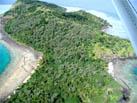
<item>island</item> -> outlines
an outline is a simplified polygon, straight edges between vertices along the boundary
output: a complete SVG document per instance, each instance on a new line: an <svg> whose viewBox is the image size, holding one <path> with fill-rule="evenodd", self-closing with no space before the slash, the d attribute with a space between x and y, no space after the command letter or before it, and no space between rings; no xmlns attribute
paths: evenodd
<svg viewBox="0 0 137 103"><path fill-rule="evenodd" d="M19 51L14 54L22 54L27 53L23 56L28 56L30 57L28 61L33 65L37 63L31 63L31 61L34 56L34 51L42 54L42 59L34 59L40 61L39 65L34 73L33 73L28 81L24 83L19 83L20 85L14 89L16 91L9 94L9 98L4 98L5 103L9 103L13 102L16 103L20 102L25 103L102 103L102 99L106 103L114 103L118 102L123 95L121 91L123 88L108 72L108 63L116 58L123 58L135 56L130 43L128 40L106 34L102 29L110 26L106 21L100 18L81 10L76 12L66 12L66 9L57 5L35 0L17 0L10 10L3 15L3 28L6 33L5 37L8 37L8 42L5 42L5 45L12 49L11 51L16 51L15 47ZM15 62L18 63L17 67L22 65L24 58L22 57ZM17 74L26 71L16 71L10 76L13 77ZM31 52L26 52L29 48L27 47L31 47ZM28 71L31 67L26 67ZM11 83L7 81L6 83ZM13 81L16 83L16 80ZM37 57L41 57L41 55Z"/></svg>

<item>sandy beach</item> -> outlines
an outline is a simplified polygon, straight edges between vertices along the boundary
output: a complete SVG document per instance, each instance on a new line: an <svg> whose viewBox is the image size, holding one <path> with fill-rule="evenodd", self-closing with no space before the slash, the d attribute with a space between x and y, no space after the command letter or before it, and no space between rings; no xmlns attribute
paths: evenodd
<svg viewBox="0 0 137 103"><path fill-rule="evenodd" d="M21 44L16 43L16 42L9 38L3 30L2 27L3 29L1 18L0 19L0 43L4 44L8 49L10 51L11 57L11 61L7 68L6 69L0 77L0 102L1 102L11 95L21 84L27 82L27 81L35 71L38 66L41 59L42 59L42 54L38 52L37 52L30 47L25 46Z"/></svg>

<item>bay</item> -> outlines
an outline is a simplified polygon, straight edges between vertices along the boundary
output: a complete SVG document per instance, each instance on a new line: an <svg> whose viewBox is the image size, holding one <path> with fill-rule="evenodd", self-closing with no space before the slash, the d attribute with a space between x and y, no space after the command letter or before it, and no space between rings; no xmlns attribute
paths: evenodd
<svg viewBox="0 0 137 103"><path fill-rule="evenodd" d="M9 50L2 44L0 44L0 74L4 71L10 62L11 60L11 58Z"/></svg>

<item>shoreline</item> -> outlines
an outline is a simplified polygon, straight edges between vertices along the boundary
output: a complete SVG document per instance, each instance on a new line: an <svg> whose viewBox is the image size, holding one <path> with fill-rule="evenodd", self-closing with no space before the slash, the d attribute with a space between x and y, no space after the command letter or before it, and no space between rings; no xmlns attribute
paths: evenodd
<svg viewBox="0 0 137 103"><path fill-rule="evenodd" d="M137 68L137 58L135 57L131 58L131 57L127 58L119 59L109 62L109 64L107 65L111 64L113 67L114 68L109 68L112 66L108 66L108 70L108 72L114 79L115 80L120 84L123 89L121 92L122 92L124 96L123 90L126 89L129 94L128 93L129 99L129 100L125 102L128 103L135 103L136 100L137 102L136 96L137 98L136 88L137 90L137 83L136 78L137 80L135 73L134 75L133 71L135 68L136 66Z"/></svg>
<svg viewBox="0 0 137 103"><path fill-rule="evenodd" d="M11 61L7 68L6 69L0 76L0 102L4 101L7 97L9 98L12 93L14 93L17 88L24 83L28 82L27 81L35 71L39 65L39 63L42 59L42 53L40 53L34 50L30 47L24 46L26 45L19 44L14 41L8 37L4 31L1 29L3 28L2 23L2 18L0 18L0 43L1 43L8 48L9 51L11 56Z"/></svg>

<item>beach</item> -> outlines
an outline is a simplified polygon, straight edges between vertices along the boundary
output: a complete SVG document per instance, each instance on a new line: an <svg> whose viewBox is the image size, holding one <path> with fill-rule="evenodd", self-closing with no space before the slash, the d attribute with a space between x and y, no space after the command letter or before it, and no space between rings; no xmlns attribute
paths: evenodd
<svg viewBox="0 0 137 103"><path fill-rule="evenodd" d="M4 100L8 97L13 93L15 93L15 90L22 84L27 82L27 81L35 71L37 67L38 67L40 62L42 58L42 53L38 52L34 50L33 49L33 48L25 46L25 45L17 43L9 37L7 35L3 30L3 27L2 22L0 19L0 43L1 43L8 48L7 49L10 51L11 57L11 61L10 63L4 72L0 76L0 102Z"/></svg>

